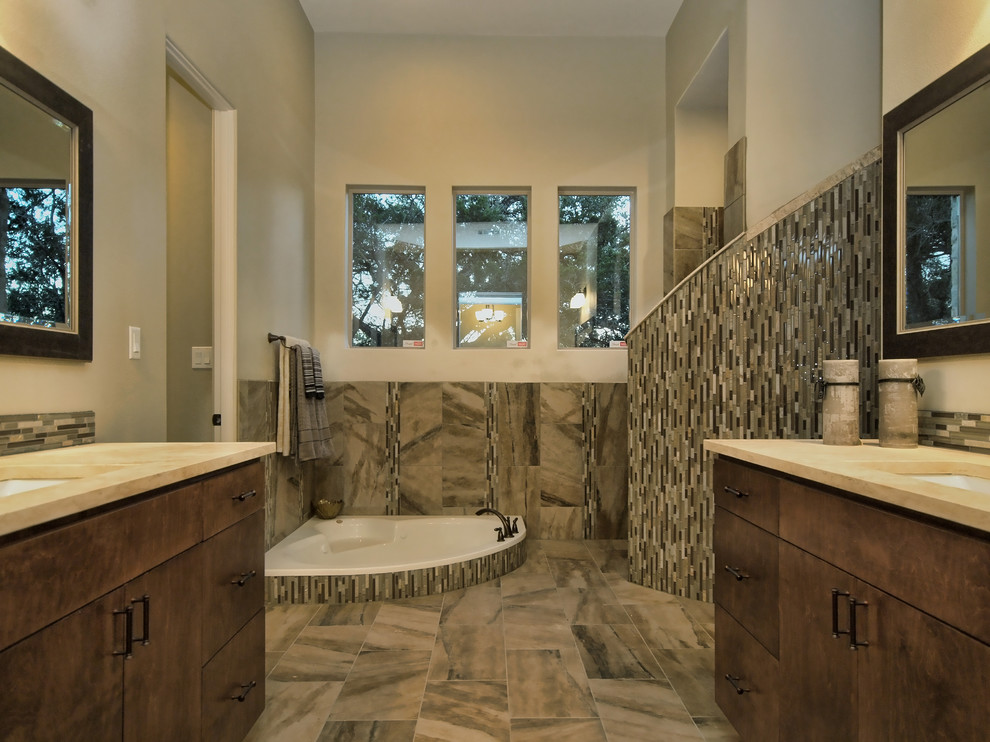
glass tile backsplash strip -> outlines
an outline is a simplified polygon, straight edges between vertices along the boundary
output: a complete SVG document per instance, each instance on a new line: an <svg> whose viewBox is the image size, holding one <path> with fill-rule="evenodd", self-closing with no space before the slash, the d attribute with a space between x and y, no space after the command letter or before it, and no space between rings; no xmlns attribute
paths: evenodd
<svg viewBox="0 0 990 742"><path fill-rule="evenodd" d="M0 415L0 456L95 442L95 413L91 411Z"/></svg>
<svg viewBox="0 0 990 742"><path fill-rule="evenodd" d="M705 438L820 438L820 409L814 385L825 359L859 359L861 371L861 431L864 438L876 436L875 380L880 341L880 163L874 156L847 178L821 193L750 240L740 240L718 253L675 290L629 336L630 481L629 506L630 536L630 580L676 595L711 601L713 588L712 524L714 515L711 458L702 451Z"/></svg>

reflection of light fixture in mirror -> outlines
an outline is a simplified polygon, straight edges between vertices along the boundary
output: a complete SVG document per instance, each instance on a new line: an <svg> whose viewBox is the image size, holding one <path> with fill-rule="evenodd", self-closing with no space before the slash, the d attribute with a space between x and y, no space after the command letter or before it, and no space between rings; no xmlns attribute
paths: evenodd
<svg viewBox="0 0 990 742"><path fill-rule="evenodd" d="M506 318L507 314L504 310L494 310L493 305L486 305L484 308L475 312L476 320L480 322L500 322Z"/></svg>
<svg viewBox="0 0 990 742"><path fill-rule="evenodd" d="M583 307L587 301L586 294L586 287L583 287L582 290L576 293L571 297L569 305L571 309L579 309Z"/></svg>
<svg viewBox="0 0 990 742"><path fill-rule="evenodd" d="M390 292L387 291L383 293L381 301L381 306L392 313L401 313L403 310L403 306L399 298Z"/></svg>

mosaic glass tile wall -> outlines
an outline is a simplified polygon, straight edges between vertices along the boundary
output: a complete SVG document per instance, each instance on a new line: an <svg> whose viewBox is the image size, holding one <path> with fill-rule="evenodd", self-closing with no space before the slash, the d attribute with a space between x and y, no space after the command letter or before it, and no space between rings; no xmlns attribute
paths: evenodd
<svg viewBox="0 0 990 742"><path fill-rule="evenodd" d="M91 411L69 412L8 415L0 415L0 455L7 455L95 442L95 413Z"/></svg>
<svg viewBox="0 0 990 742"><path fill-rule="evenodd" d="M680 596L711 601L713 586L711 460L701 449L705 438L815 438L821 435L820 407L813 387L824 359L860 359L863 437L876 437L875 373L880 347L880 163L873 161L750 240L739 240L719 253L673 293L629 335L630 470L629 535L630 580Z"/></svg>

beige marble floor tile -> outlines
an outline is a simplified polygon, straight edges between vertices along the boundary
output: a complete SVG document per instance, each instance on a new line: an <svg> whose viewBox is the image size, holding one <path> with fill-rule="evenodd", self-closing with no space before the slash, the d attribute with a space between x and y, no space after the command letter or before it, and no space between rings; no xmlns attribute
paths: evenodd
<svg viewBox="0 0 990 742"><path fill-rule="evenodd" d="M379 721L331 721L326 724L320 736L316 742L414 742L417 721L408 720L404 721Z"/></svg>
<svg viewBox="0 0 990 742"><path fill-rule="evenodd" d="M411 720L417 718L426 684L431 652L416 650L385 650L381 651L362 651L358 656L331 711L330 719L334 721L349 720Z"/></svg>
<svg viewBox="0 0 990 742"><path fill-rule="evenodd" d="M675 693L669 686L652 681L625 679L593 679L589 681L609 742L643 742L647 740L662 740L666 742L699 742L703 739L700 732Z"/></svg>
<svg viewBox="0 0 990 742"><path fill-rule="evenodd" d="M379 602L367 602L365 603L331 604L322 605L312 620L310 625L321 625L325 626L332 625L340 626L347 625L372 625L383 603Z"/></svg>
<svg viewBox="0 0 990 742"><path fill-rule="evenodd" d="M653 652L670 683L692 716L705 717L719 717L721 713L714 699L714 652L709 649L684 649L680 650L654 649Z"/></svg>
<svg viewBox="0 0 990 742"><path fill-rule="evenodd" d="M500 578L500 588L503 599L517 596L551 592L556 589L556 583L550 574L521 574L515 571Z"/></svg>
<svg viewBox="0 0 990 742"><path fill-rule="evenodd" d="M440 627L431 661L430 680L506 680L504 632L500 623L495 625L448 624Z"/></svg>
<svg viewBox="0 0 990 742"><path fill-rule="evenodd" d="M557 599L569 622L573 624L626 624L631 623L631 619L622 606L618 602L611 590L606 589L557 588Z"/></svg>
<svg viewBox="0 0 990 742"><path fill-rule="evenodd" d="M419 720L416 729L416 740L443 742L509 742L509 724L506 682L488 681L464 681L460 682L432 682L427 685Z"/></svg>
<svg viewBox="0 0 990 742"><path fill-rule="evenodd" d="M265 652L265 672L267 677L277 665L284 653L282 652Z"/></svg>
<svg viewBox="0 0 990 742"><path fill-rule="evenodd" d="M678 603L678 597L636 584L612 574L606 574L605 578L613 592L622 604L634 604L653 605Z"/></svg>
<svg viewBox="0 0 990 742"><path fill-rule="evenodd" d="M548 600L544 602L525 602L521 604L515 604L504 601L503 614L503 621L506 626L516 624L535 626L541 626L551 624L560 624L565 625L569 624L566 616L559 606Z"/></svg>
<svg viewBox="0 0 990 742"><path fill-rule="evenodd" d="M512 650L506 652L510 717L515 718L542 718L575 717L586 718L598 716L588 685L588 680L576 650Z"/></svg>
<svg viewBox="0 0 990 742"><path fill-rule="evenodd" d="M343 684L339 682L283 682L268 680L266 684L266 708L243 742L301 742L305 740L315 740L320 733Z"/></svg>
<svg viewBox="0 0 990 742"><path fill-rule="evenodd" d="M576 644L569 624L563 622L547 624L518 624L506 623L504 627L505 644L506 650L519 649L564 649L572 651L576 649Z"/></svg>
<svg viewBox="0 0 990 742"><path fill-rule="evenodd" d="M557 588L571 588L609 590L609 584L589 555L581 559L557 557L548 557L549 566Z"/></svg>
<svg viewBox="0 0 990 742"><path fill-rule="evenodd" d="M705 742L740 742L740 738L738 734L721 713L716 717L693 717L694 723L699 730Z"/></svg>
<svg viewBox="0 0 990 742"><path fill-rule="evenodd" d="M713 640L715 635L714 604L686 598L678 597L678 602L680 602L686 613L691 619L697 625Z"/></svg>
<svg viewBox="0 0 990 742"><path fill-rule="evenodd" d="M275 605L266 607L266 651L273 652L285 651L292 643L321 607L317 605L286 605Z"/></svg>
<svg viewBox="0 0 990 742"><path fill-rule="evenodd" d="M604 730L599 719L512 719L511 724L511 742L607 742Z"/></svg>
<svg viewBox="0 0 990 742"><path fill-rule="evenodd" d="M573 626L572 630L582 660L589 678L628 678L661 680L666 684L666 679L663 672L634 625L619 625L603 625Z"/></svg>
<svg viewBox="0 0 990 742"><path fill-rule="evenodd" d="M466 624L484 624L488 625L497 624L501 621L502 608L501 591L499 587L489 587L486 582L486 586L477 586L451 592L445 594L440 621L441 625Z"/></svg>
<svg viewBox="0 0 990 742"><path fill-rule="evenodd" d="M369 650L384 649L433 649L442 608L442 596L432 596L421 600L387 603L382 606L365 640L365 648ZM441 600L431 600L435 597Z"/></svg>
<svg viewBox="0 0 990 742"><path fill-rule="evenodd" d="M282 655L281 659L270 675L272 679L282 681L344 681L361 649L370 626L310 626L303 630L290 648Z"/></svg>
<svg viewBox="0 0 990 742"><path fill-rule="evenodd" d="M643 605L626 604L625 607L633 622L651 649L680 649L713 648L713 640L705 631L686 614L683 606L678 602L666 604Z"/></svg>
<svg viewBox="0 0 990 742"><path fill-rule="evenodd" d="M565 558L586 559L591 556L585 541L581 540L573 540L561 539L559 540L545 540L541 541L543 549L548 558Z"/></svg>

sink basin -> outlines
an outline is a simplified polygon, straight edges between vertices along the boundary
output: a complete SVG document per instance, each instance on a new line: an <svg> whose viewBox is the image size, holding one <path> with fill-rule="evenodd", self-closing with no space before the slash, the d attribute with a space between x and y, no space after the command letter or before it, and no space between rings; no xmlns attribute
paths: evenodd
<svg viewBox="0 0 990 742"><path fill-rule="evenodd" d="M9 479L0 481L0 497L8 496L63 483L69 479L37 478L30 479Z"/></svg>
<svg viewBox="0 0 990 742"><path fill-rule="evenodd" d="M990 479L963 474L946 474L914 474L908 475L913 478L945 485L983 494L990 494Z"/></svg>

